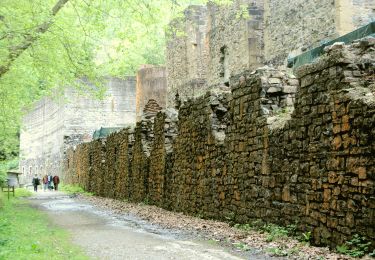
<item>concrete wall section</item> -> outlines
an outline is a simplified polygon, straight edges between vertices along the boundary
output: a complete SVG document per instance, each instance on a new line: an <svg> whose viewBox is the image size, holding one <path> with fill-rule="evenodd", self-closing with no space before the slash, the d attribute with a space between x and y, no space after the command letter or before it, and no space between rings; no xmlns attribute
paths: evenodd
<svg viewBox="0 0 375 260"><path fill-rule="evenodd" d="M118 79L110 79L105 84L105 93L103 99L96 99L90 96L84 95L77 90L71 88L66 90L65 97L66 101L64 113L64 124L66 128L65 134L68 135L82 134L91 137L93 132L101 127L120 127L127 124L131 124L135 122L135 94L136 96L135 86L136 82L134 77L129 77L124 80Z"/></svg>
<svg viewBox="0 0 375 260"><path fill-rule="evenodd" d="M53 100L48 98L45 98L37 103L32 111L26 114L23 120L23 125L21 129L20 144L20 155L21 159L19 169L25 174L21 178L24 183L30 182L32 177L35 173L40 176L48 173L55 174L61 174L61 160L67 147L79 145L79 143L91 141L93 132L101 127L123 127L131 124L135 124L135 77L129 77L124 80L113 78L107 79L105 86L105 91L104 98L100 100L88 95L84 95L75 89L66 88L63 98Z"/></svg>

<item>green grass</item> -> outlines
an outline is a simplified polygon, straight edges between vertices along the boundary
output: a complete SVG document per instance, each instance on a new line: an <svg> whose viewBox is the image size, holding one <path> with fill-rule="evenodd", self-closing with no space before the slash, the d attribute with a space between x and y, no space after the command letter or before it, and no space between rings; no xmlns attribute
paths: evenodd
<svg viewBox="0 0 375 260"><path fill-rule="evenodd" d="M17 189L16 194L16 198L12 198L8 201L5 193L0 194L0 199L4 205L0 209L0 259L89 259L81 251L81 250L70 242L70 238L67 232L59 228L52 226L48 219L47 215L29 206L27 201L19 199L18 197L30 195L30 192L21 189Z"/></svg>
<svg viewBox="0 0 375 260"><path fill-rule="evenodd" d="M78 193L83 194L90 196L94 195L93 193L87 192L81 187L77 185L73 185L63 184L61 186L60 184L59 190L65 192L69 194L74 194Z"/></svg>

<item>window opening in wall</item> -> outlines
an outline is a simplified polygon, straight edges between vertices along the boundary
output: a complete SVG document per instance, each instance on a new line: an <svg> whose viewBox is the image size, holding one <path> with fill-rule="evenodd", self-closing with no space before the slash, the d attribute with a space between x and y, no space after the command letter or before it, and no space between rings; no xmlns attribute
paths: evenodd
<svg viewBox="0 0 375 260"><path fill-rule="evenodd" d="M227 46L224 46L220 48L221 55L220 58L220 67L221 65L220 72L220 76L222 79L223 83L225 86L229 86L229 80L230 74L229 67L228 54L228 50Z"/></svg>

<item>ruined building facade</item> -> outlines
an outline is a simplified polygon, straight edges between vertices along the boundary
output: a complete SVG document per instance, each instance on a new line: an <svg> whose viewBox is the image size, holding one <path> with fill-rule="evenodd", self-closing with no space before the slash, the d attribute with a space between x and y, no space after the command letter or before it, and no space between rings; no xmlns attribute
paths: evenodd
<svg viewBox="0 0 375 260"><path fill-rule="evenodd" d="M375 9L373 1L367 0L313 0L309 1L299 0L235 0L233 4L226 6L218 6L211 4L204 6L192 6L185 10L184 16L172 22L170 30L167 50L168 94L168 104L173 104L174 96L178 91L180 97L184 100L202 95L208 90L228 85L230 76L236 75L245 70L252 70L266 64L281 68L285 67L287 58L295 56L305 51L350 32L375 20Z"/></svg>

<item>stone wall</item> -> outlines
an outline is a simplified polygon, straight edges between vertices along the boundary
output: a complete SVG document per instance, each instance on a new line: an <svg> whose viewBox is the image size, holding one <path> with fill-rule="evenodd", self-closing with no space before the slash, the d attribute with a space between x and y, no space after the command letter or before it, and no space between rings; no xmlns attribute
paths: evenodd
<svg viewBox="0 0 375 260"><path fill-rule="evenodd" d="M363 0L312 0L308 1L298 0L265 0L265 11L264 43L265 49L264 54L266 63L278 66L286 64L286 58L289 56L293 57L300 54L305 51L318 46L322 43L336 38L367 24L375 19L374 5L373 1Z"/></svg>
<svg viewBox="0 0 375 260"><path fill-rule="evenodd" d="M157 66L149 65L144 65L137 73L137 83L136 96L136 120L139 121L141 120L143 113L143 109L149 100L152 99L156 101L159 106L166 109L167 95L167 83L166 68Z"/></svg>
<svg viewBox="0 0 375 260"><path fill-rule="evenodd" d="M297 228L302 231L312 231L314 244L323 245L341 244L355 234L366 236L371 241L375 241L375 209L374 190L375 172L374 143L375 115L374 40L361 40L352 46L335 45L327 49L328 53L315 63L301 67L296 73L300 81L272 68L263 68L253 72L244 71L230 80L231 91L222 92L212 91L201 97L185 102L178 111L170 110L158 113L155 119L139 122L134 132L123 130L123 136L111 137L117 140L107 139L107 143L95 141L89 145L89 154L93 155L92 165L85 169L86 173L78 176L91 176L93 191L102 196L113 196L113 187L124 184L128 189L123 193L114 193L114 197L149 202L168 209L205 217L225 220L230 219L238 223L248 223L256 219L285 225L297 223ZM73 163L65 170L71 174L70 181L77 184L77 161L88 153L83 150L69 151ZM125 154L121 164L113 164L113 144ZM114 169L124 174L121 178L112 178ZM108 186L102 181L108 178L117 183ZM118 145L119 140L123 140L123 146Z"/></svg>
<svg viewBox="0 0 375 260"><path fill-rule="evenodd" d="M369 0L335 0L335 6L336 12L335 19L337 31L339 35L343 35L352 31L358 28L375 20L375 5L373 1Z"/></svg>
<svg viewBox="0 0 375 260"><path fill-rule="evenodd" d="M182 100L203 95L207 91L228 84L230 77L238 74L245 70L252 70L262 65L271 65L285 69L287 57L294 57L321 44L350 32L374 20L375 16L373 0L313 0L309 1L299 0L236 0L228 5L220 6L210 3L205 6L192 6L186 9L183 17L173 21L168 32L168 46L166 52L166 65L168 73L168 106L174 106L174 96L178 92Z"/></svg>
<svg viewBox="0 0 375 260"><path fill-rule="evenodd" d="M178 18L171 22L167 35L168 39L166 53L166 65L168 76L167 82L168 86L168 106L173 106L174 97L177 92L184 98L192 97L196 96L195 92L200 91L204 86L206 74L206 63L204 62L207 58L206 42L207 12L207 8L204 6L191 6L186 9L182 18Z"/></svg>
<svg viewBox="0 0 375 260"><path fill-rule="evenodd" d="M267 62L276 65L280 65L284 64L288 55L295 56L310 48L315 47L322 41L327 41L333 39L338 36L335 25L335 5L333 0L313 0L309 1L297 0L266 0L265 29L265 58Z"/></svg>
<svg viewBox="0 0 375 260"><path fill-rule="evenodd" d="M212 4L208 5L209 20L207 34L207 45L209 56L207 64L208 68L207 77L207 85L211 87L218 85L229 84L229 78L245 70L250 70L259 67L263 62L263 14L264 12L262 0L255 1L247 0L236 0L230 5L219 6Z"/></svg>
<svg viewBox="0 0 375 260"><path fill-rule="evenodd" d="M174 97L177 92L182 100L203 95L208 90L229 84L229 77L239 73L245 69L254 69L264 62L262 53L263 45L263 1L237 0L232 5L219 6L211 3L206 6L192 6L185 10L183 19L177 19L170 24L169 37L167 50L168 92L168 105L173 107Z"/></svg>
<svg viewBox="0 0 375 260"><path fill-rule="evenodd" d="M63 97L53 99L49 98L45 98L38 102L32 110L26 114L23 120L20 139L20 163L19 168L23 174L22 182L27 183L31 181L32 177L35 173L40 176L48 173L55 174L61 174L61 167L60 163L67 147L71 147L83 142L88 142L92 140L92 135L95 130L101 127L122 127L135 122L135 77L129 77L124 80L113 78L107 80L105 84L105 91L103 99L96 98L86 94L81 93L78 89L67 88Z"/></svg>

